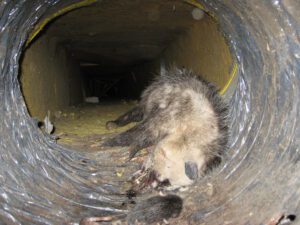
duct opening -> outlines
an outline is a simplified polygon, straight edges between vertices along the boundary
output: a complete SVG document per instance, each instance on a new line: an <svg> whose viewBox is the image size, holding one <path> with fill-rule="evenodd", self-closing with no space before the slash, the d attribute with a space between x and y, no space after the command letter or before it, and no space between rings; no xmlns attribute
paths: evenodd
<svg viewBox="0 0 300 225"><path fill-rule="evenodd" d="M232 1L188 1L196 4L200 2L215 16L237 59L239 70L234 92L230 100L230 114L232 119L231 134L232 138L227 160L212 174L201 180L183 196L184 206L180 217L170 221L170 224L260 224L264 225L294 223L299 222L300 207L299 180L299 144L300 124L299 77L300 71L299 62L300 50L299 31L300 5L298 1L283 0L279 1L240 0ZM0 221L7 224L76 224L84 217L93 215L108 216L128 213L123 204L128 198L124 193L126 181L138 162L132 162L126 165L112 160L123 156L123 151L77 152L58 144L46 135L41 134L29 116L27 108L34 117L34 111L41 112L41 120L49 110L56 111L48 106L42 109L43 101L33 104L29 101L44 95L49 89L34 93L31 98L26 95L26 80L21 79L34 74L42 74L50 67L44 66L42 71L35 67L26 75L24 68L30 69L34 65L43 65L42 61L66 65L67 58L56 56L49 60L42 57L50 54L41 54L28 61L37 63L26 63L26 59L38 42L42 42L43 36L39 31L47 32L45 24L51 25L76 11L71 11L92 2L109 5L118 2L126 5L137 1L120 1L68 0L46 1L14 0L16 1L0 1L0 113L1 117L0 130ZM58 96L68 96L69 91L59 95L62 89L69 86L50 88L48 98L39 98L50 102ZM191 44L191 39L179 48L186 49L190 46L192 51L201 47L207 47L210 40L214 40L211 36L199 45ZM40 79L31 79L31 88L46 87ZM48 45L57 46L49 48L58 52L63 50L56 42L43 42L44 48ZM50 85L64 76L54 77L58 74L68 74L57 71L48 80ZM213 65L204 61L209 57L195 58L186 61ZM129 7L124 14L139 12L140 8ZM68 102L58 105L62 108L69 104L76 105L81 102L81 95L78 102ZM19 69L24 73L20 78L23 94L18 81ZM26 51L21 69L19 57ZM141 195L136 198L137 202L148 196ZM219 64L216 66L200 68L218 68ZM223 90L231 90L225 85ZM219 54L225 51L212 51ZM139 1L147 4L151 1ZM141 18L134 18L137 23ZM183 61L186 55L181 55ZM166 66L169 59L165 59ZM26 100L26 108L23 96Z"/></svg>
<svg viewBox="0 0 300 225"><path fill-rule="evenodd" d="M28 46L21 61L21 71L20 80L25 101L31 116L41 121L47 116L54 125L56 135L60 136L59 143L69 144L77 140L95 134L94 138L99 135L109 133L105 128L105 122L117 117L135 105L142 91L156 75L162 75L167 68L174 66L190 69L202 75L205 79L214 83L224 92L233 76L233 61L226 41L218 26L216 19L195 5L182 1L169 1L163 2L157 1L105 2L99 3L76 9L51 21ZM87 146L98 146L91 143ZM85 145L76 148L86 148ZM82 104L86 102L95 104Z"/></svg>

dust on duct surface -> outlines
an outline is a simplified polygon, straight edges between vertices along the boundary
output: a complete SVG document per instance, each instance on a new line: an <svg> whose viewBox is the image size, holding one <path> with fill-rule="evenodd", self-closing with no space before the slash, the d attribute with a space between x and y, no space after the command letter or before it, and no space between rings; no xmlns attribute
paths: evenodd
<svg viewBox="0 0 300 225"><path fill-rule="evenodd" d="M217 16L220 25L237 57L240 70L238 84L231 101L232 129L231 149L223 166L213 174L200 182L195 188L185 194L185 209L180 219L196 224L263 224L268 225L282 214L298 216L293 223L298 224L299 206L299 139L300 135L299 116L299 75L300 71L299 62L300 49L299 36L299 3L287 0L263 2L258 0L250 1L215 1L200 2ZM77 1L0 1L1 18L0 23L0 100L1 104L0 111L2 122L0 126L1 139L0 144L1 161L0 168L0 213L2 222L9 224L60 224L71 221L78 221L82 216L96 215L122 214L127 212L119 205L127 198L121 194L121 186L129 175L125 173L121 178L116 175L116 171L109 160L114 153L120 156L120 152L80 153L72 151L54 143L36 129L29 116L24 103L17 78L18 74L18 61L28 33L37 20ZM118 164L121 171L124 165ZM135 163L129 165L134 169Z"/></svg>

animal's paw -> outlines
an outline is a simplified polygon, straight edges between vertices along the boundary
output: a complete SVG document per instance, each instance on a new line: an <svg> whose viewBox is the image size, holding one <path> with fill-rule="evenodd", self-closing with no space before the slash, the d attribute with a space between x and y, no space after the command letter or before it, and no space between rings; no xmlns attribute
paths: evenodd
<svg viewBox="0 0 300 225"><path fill-rule="evenodd" d="M116 123L113 121L108 121L106 124L106 129L110 130L114 129L118 127Z"/></svg>
<svg viewBox="0 0 300 225"><path fill-rule="evenodd" d="M159 176L159 174L155 171L151 169L141 169L143 170L139 170L132 178L134 189L140 191L146 190L150 188L156 189L160 189L170 185L169 181L167 180L160 181L158 178Z"/></svg>

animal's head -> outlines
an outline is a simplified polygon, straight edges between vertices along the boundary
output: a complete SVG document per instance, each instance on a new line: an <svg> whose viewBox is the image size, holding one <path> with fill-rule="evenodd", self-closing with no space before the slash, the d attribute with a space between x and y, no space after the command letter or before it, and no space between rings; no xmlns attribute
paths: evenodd
<svg viewBox="0 0 300 225"><path fill-rule="evenodd" d="M183 152L177 151L173 151L167 148L160 147L155 150L153 161L153 169L156 173L157 179L161 182L168 180L170 184L170 189L175 189L180 187L185 186L191 185L198 176L198 169L197 164L190 161L185 161L185 157Z"/></svg>

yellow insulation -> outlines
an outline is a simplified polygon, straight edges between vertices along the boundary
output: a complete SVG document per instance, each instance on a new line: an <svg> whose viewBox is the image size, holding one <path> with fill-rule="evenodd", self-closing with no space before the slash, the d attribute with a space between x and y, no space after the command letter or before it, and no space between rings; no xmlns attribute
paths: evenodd
<svg viewBox="0 0 300 225"><path fill-rule="evenodd" d="M224 95L230 86L234 79L237 73L238 69L238 64L235 62L234 61L232 69L230 73L229 78L225 85L224 85L222 89L220 89L219 93L222 95ZM217 18L201 4L196 0L185 0L183 1L198 8L209 14L211 17L217 21Z"/></svg>
<svg viewBox="0 0 300 225"><path fill-rule="evenodd" d="M236 75L238 70L238 66L237 63L234 63L233 67L231 71L229 79L226 83L225 86L218 92L222 95L224 95L230 86Z"/></svg>

